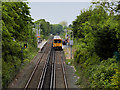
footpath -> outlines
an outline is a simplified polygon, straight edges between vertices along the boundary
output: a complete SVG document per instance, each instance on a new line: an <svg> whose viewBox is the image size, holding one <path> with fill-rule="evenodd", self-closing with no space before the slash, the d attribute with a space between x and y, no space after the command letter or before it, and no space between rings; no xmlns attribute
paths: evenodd
<svg viewBox="0 0 120 90"><path fill-rule="evenodd" d="M66 74L68 85L69 90L71 88L78 88L78 86L76 84L78 78L77 77L75 74L76 71L74 67L75 66L69 65L66 64ZM66 60L69 59L71 59L71 47L67 45L64 45L63 48L65 55ZM73 59L73 56L72 57Z"/></svg>

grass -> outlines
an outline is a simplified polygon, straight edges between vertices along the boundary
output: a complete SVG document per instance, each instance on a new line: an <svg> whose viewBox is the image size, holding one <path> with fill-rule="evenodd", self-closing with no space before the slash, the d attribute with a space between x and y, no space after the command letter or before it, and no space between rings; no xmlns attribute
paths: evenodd
<svg viewBox="0 0 120 90"><path fill-rule="evenodd" d="M80 65L76 65L76 67L74 63L74 65L76 70L75 74L79 77L76 83L76 85L80 88L89 88L90 84L89 86L90 82L89 84L88 79L85 75L84 71L81 70L79 66Z"/></svg>
<svg viewBox="0 0 120 90"><path fill-rule="evenodd" d="M65 62L67 65L72 65L73 59L66 59Z"/></svg>

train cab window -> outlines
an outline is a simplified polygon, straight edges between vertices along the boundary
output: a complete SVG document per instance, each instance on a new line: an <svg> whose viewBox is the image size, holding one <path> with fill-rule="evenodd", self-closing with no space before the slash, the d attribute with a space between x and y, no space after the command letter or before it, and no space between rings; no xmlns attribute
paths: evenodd
<svg viewBox="0 0 120 90"><path fill-rule="evenodd" d="M54 43L61 43L61 40L54 40Z"/></svg>

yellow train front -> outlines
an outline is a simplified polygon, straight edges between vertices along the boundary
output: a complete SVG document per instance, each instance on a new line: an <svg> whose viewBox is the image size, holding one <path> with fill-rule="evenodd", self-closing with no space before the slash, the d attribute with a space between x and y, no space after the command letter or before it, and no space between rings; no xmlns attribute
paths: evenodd
<svg viewBox="0 0 120 90"><path fill-rule="evenodd" d="M54 36L53 42L52 45L55 50L62 50L62 38L61 40L60 36Z"/></svg>

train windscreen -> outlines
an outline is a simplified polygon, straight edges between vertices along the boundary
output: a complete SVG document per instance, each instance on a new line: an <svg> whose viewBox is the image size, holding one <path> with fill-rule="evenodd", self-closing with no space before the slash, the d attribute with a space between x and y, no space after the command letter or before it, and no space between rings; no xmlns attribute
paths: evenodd
<svg viewBox="0 0 120 90"><path fill-rule="evenodd" d="M54 40L54 43L61 43L61 40Z"/></svg>

